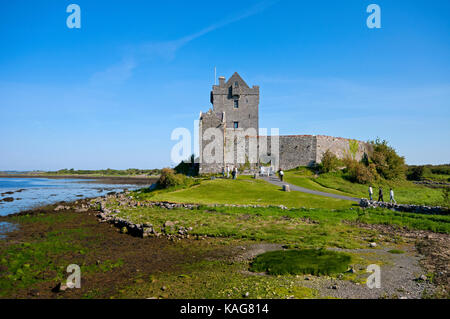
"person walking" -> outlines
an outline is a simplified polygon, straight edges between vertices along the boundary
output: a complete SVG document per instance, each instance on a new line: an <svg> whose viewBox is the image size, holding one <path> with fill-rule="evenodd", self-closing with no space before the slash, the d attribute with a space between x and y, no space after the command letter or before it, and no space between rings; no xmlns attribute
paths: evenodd
<svg viewBox="0 0 450 319"><path fill-rule="evenodd" d="M232 178L233 180L236 179L236 167L233 167L232 172Z"/></svg>
<svg viewBox="0 0 450 319"><path fill-rule="evenodd" d="M394 192L392 188L390 188L390 203L394 203L397 204L394 198Z"/></svg>
<svg viewBox="0 0 450 319"><path fill-rule="evenodd" d="M378 199L379 203L380 201L382 202L384 201L383 196L383 190L381 186L379 189L379 194Z"/></svg>
<svg viewBox="0 0 450 319"><path fill-rule="evenodd" d="M227 176L225 177L229 178L230 176L230 168L228 164L226 167L226 174Z"/></svg>
<svg viewBox="0 0 450 319"><path fill-rule="evenodd" d="M280 167L279 172L280 181L284 181L283 180L284 173L282 169Z"/></svg>
<svg viewBox="0 0 450 319"><path fill-rule="evenodd" d="M369 196L371 202L373 199L373 190L371 185L370 185L368 190L369 192Z"/></svg>
<svg viewBox="0 0 450 319"><path fill-rule="evenodd" d="M224 168L223 166L222 171L223 178L225 178L225 166Z"/></svg>

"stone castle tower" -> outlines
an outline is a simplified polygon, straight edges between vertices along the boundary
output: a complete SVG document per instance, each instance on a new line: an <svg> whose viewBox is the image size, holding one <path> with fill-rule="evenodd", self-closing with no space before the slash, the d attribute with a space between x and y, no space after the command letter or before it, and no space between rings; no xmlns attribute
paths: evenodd
<svg viewBox="0 0 450 319"><path fill-rule="evenodd" d="M200 112L199 131L199 147L200 157L199 174L218 173L226 166L232 167L236 166L249 172L255 172L263 162L276 168L291 169L300 166L312 166L320 162L324 152L328 150L334 153L339 158L350 156L358 160L366 153L370 153L370 145L363 142L349 139L319 135L259 136L259 86L254 86L250 88L236 71L227 82L223 76L219 77L219 85L213 85L210 98L213 108L206 113Z"/></svg>
<svg viewBox="0 0 450 319"><path fill-rule="evenodd" d="M249 87L236 71L226 83L223 76L219 77L219 85L213 85L211 93L211 102L213 106L213 113L226 113L226 128L239 129L255 128L257 133L259 128L258 122L259 120L259 87L257 86Z"/></svg>

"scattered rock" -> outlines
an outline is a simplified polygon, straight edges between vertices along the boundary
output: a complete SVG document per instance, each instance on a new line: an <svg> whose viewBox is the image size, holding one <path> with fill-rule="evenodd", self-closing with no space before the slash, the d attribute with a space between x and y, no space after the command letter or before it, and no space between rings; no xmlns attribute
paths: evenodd
<svg viewBox="0 0 450 319"><path fill-rule="evenodd" d="M65 285L60 284L62 283L58 283L51 291L55 293L63 292L67 290L68 287Z"/></svg>
<svg viewBox="0 0 450 319"><path fill-rule="evenodd" d="M174 227L175 225L175 223L171 221L167 221L164 223L164 227Z"/></svg>
<svg viewBox="0 0 450 319"><path fill-rule="evenodd" d="M409 205L407 204L397 204L386 202L381 202L373 201L363 198L360 201L360 207L367 208L376 208L378 207L390 209L396 211L405 212L409 212L425 214L434 214L449 215L450 213L449 208L438 206Z"/></svg>
<svg viewBox="0 0 450 319"><path fill-rule="evenodd" d="M372 242L368 245L373 248L378 246L377 245L375 242L374 242Z"/></svg>

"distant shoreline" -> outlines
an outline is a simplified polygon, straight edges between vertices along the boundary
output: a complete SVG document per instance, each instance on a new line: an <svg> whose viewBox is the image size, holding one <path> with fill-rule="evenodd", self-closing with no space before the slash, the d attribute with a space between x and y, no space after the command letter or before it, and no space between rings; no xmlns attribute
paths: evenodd
<svg viewBox="0 0 450 319"><path fill-rule="evenodd" d="M92 180L92 182L100 181L106 184L124 184L145 185L149 185L155 183L158 179L158 177L134 176L110 176L74 175L55 175L33 174L0 174L0 178L38 178L61 179L85 179Z"/></svg>

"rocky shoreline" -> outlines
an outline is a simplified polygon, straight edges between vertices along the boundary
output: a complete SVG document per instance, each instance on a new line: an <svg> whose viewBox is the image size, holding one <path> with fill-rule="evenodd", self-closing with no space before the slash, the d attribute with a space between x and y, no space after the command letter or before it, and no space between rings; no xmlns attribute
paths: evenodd
<svg viewBox="0 0 450 319"><path fill-rule="evenodd" d="M61 213L75 215L80 220L85 219L88 214L97 223L99 228L107 232L108 227L117 228L115 232L108 232L108 237L120 233L126 233L128 238L119 241L130 241L131 247L139 247L147 245L156 245L155 240L159 244L166 242L179 241L180 244L185 243L189 244L190 240L203 239L199 242L209 243L212 239L205 236L197 236L190 235L193 229L180 227L175 219L165 221L162 229L149 224L135 224L124 218L115 216L121 208L146 207L157 207L168 210L179 209L193 210L204 207L203 205L165 202L140 202L133 198L130 191L125 191L118 193L110 193L104 196L87 199L80 199L73 202L62 202L37 209L22 212L14 215L40 214L44 213L55 214ZM448 262L448 235L431 233L427 231L410 231L404 230L401 235L406 237L410 235L413 241L418 240L421 244L421 252L427 257L423 262L428 270L436 273L436 283L448 288L448 277L445 266ZM414 279L411 274L419 273L419 268L409 265L409 259L388 274L398 278L398 271L405 275L408 283L401 286L408 292L412 294L407 296L414 298L420 298L418 287L423 283L418 279ZM355 295L355 288L361 296L369 298L377 296L363 295L365 291L345 281L337 281L337 290L322 288L324 295L331 295L340 298L350 298ZM364 225L359 225L388 234L399 235L399 229L384 225ZM152 236L152 240L144 240L138 245L130 240L134 237L144 238ZM259 205L218 205L213 206L246 207L268 207ZM111 209L107 202L115 202L115 207ZM329 281L324 279L323 281L329 286ZM7 215L0 220L8 220ZM282 205L281 209L289 209ZM385 254L386 256L390 256L389 252ZM392 289L392 294L397 293ZM393 289L398 286L392 285ZM154 228L158 228L157 233ZM402 295L407 295L405 291Z"/></svg>
<svg viewBox="0 0 450 319"><path fill-rule="evenodd" d="M74 179L89 180L88 183L115 184L121 184L144 185L150 185L154 183L158 180L159 176L109 176L71 175L47 175L13 174L0 174L0 178L36 178L59 179Z"/></svg>

